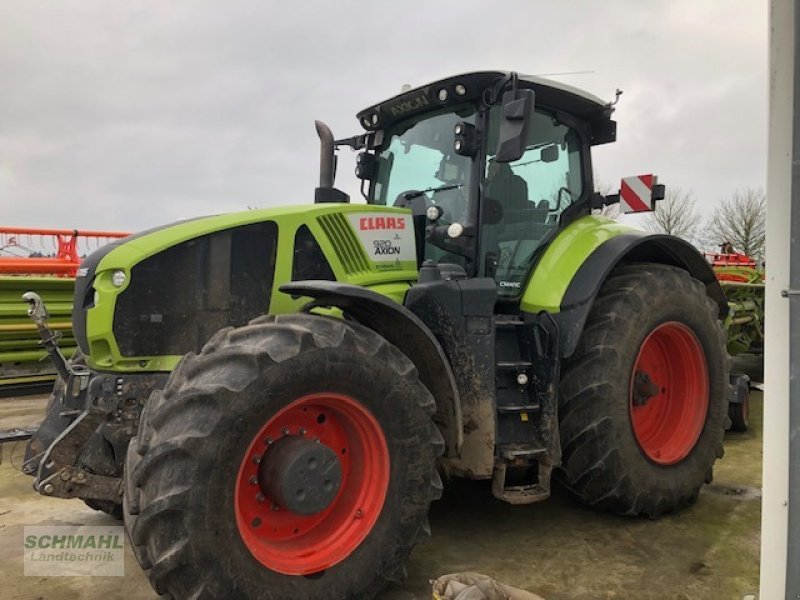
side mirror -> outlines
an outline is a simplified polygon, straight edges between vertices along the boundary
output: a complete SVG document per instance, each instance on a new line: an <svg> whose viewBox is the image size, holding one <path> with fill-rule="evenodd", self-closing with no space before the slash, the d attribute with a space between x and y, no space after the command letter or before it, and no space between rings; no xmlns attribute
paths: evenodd
<svg viewBox="0 0 800 600"><path fill-rule="evenodd" d="M518 89L504 93L502 103L502 120L500 124L497 148L494 160L499 163L509 163L520 159L524 153L534 106L535 95L533 91L528 89Z"/></svg>
<svg viewBox="0 0 800 600"><path fill-rule="evenodd" d="M541 161L545 163L549 163L557 161L559 157L559 149L558 145L554 144L543 148L541 152Z"/></svg>

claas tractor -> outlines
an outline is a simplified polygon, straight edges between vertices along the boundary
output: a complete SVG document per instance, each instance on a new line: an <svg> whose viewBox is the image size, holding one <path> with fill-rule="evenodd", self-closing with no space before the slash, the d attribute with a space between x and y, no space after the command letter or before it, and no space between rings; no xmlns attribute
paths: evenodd
<svg viewBox="0 0 800 600"><path fill-rule="evenodd" d="M28 445L25 470L35 477L35 490L49 497L81 498L97 509L122 516L134 551L157 593L169 598L368 598L403 577L405 562L415 544L429 535L428 506L442 494L442 475L490 481L494 497L518 506L548 499L553 478L587 505L622 515L657 517L693 504L722 450L727 414L726 300L710 266L691 245L675 237L645 233L594 214L606 203L651 208L664 189L650 176L623 185L619 195L594 193L591 147L615 141L614 104L553 81L505 72L472 72L409 90L357 113L362 133L337 140L322 122L315 123L321 146L320 179L313 204L196 218L138 233L104 246L83 261L76 282L73 325L81 353L66 362L48 331L45 308L29 294L30 312L61 373L45 419ZM356 151L356 174L366 203L354 203L334 185L337 151Z"/></svg>

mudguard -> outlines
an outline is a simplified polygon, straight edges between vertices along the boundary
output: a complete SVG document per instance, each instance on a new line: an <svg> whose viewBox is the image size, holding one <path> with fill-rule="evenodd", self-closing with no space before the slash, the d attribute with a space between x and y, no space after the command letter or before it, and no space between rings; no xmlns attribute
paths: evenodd
<svg viewBox="0 0 800 600"><path fill-rule="evenodd" d="M420 379L434 397L437 407L436 422L442 432L446 445L445 456L457 456L463 442L463 419L459 393L451 367L440 344L425 324L408 309L384 296L366 288L332 281L313 280L288 283L281 286L280 291L293 296L313 297L315 306L339 308L348 317L375 331L402 351L416 366Z"/></svg>
<svg viewBox="0 0 800 600"><path fill-rule="evenodd" d="M656 234L630 229L622 231L615 228L610 236L596 245L585 258L569 281L557 307L539 307L523 305L523 310L528 314L528 320L536 320L538 311L547 310L559 326L560 352L562 357L569 357L574 351L594 300L609 274L616 265L647 262L670 265L684 269L705 285L708 296L718 304L721 318L728 314L728 305L723 291L707 261L691 244L675 236Z"/></svg>

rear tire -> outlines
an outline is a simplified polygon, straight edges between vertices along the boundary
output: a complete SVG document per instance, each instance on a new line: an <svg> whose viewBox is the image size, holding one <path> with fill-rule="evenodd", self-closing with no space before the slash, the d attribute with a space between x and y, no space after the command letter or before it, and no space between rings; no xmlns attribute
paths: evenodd
<svg viewBox="0 0 800 600"><path fill-rule="evenodd" d="M641 264L616 268L604 283L591 310L575 352L564 364L560 388L560 429L563 458L558 478L584 503L619 514L657 517L695 502L702 484L711 482L714 462L723 455L722 440L726 423L728 378L724 331L718 317L718 306L707 297L703 285L681 269L657 264Z"/></svg>
<svg viewBox="0 0 800 600"><path fill-rule="evenodd" d="M137 557L157 593L166 598L371 598L390 582L404 577L404 564L415 543L428 534L427 512L430 502L441 495L441 482L434 465L445 444L431 419L435 408L433 398L418 378L411 360L377 334L359 325L337 319L305 314L258 318L245 327L217 332L198 355L188 354L172 374L165 390L155 392L143 410L139 433L129 445L125 470L126 488L124 498L126 527ZM271 469L273 437L284 435L306 443L316 423L341 424L359 434L351 437L350 467L344 467L340 492L327 508L309 517L296 514L282 504L275 513L261 479L261 460ZM382 469L357 469L361 438L386 439L385 501L338 522L332 519L363 472L380 481ZM312 524L304 531L274 533L286 517L295 524L319 517L323 525L331 524L356 533L325 538L324 529ZM285 426L289 417L302 419L302 410L315 404L328 402L329 417L310 421L307 428ZM322 558L334 563L321 570L315 558L332 545L342 551ZM282 543L286 539L311 551L307 560ZM342 399L361 416L348 422ZM373 524L360 530L364 537L358 540L357 519ZM377 425L365 434L363 429L372 417ZM323 446L329 446L324 434L315 433ZM253 447L263 447L263 454L253 454ZM308 402L325 394L331 398ZM369 454L381 462L377 450ZM303 559L312 572L305 574Z"/></svg>

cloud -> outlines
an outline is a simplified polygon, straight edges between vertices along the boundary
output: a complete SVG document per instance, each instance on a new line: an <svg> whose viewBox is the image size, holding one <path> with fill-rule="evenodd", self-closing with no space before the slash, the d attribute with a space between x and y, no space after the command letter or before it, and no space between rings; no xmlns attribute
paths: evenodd
<svg viewBox="0 0 800 600"><path fill-rule="evenodd" d="M619 143L596 149L595 169L599 178L610 182L634 173L657 172L663 182L689 189L708 207L742 185L763 186L765 178L767 84L767 6L753 2L699 3L693 1L548 3L517 1L495 5L482 2L306 2L293 4L258 2L190 2L110 4L96 0L77 2L5 2L0 9L0 70L4 91L0 98L0 220L2 224L135 230L183 217L263 206L310 202L318 175L318 144L312 125L316 117L329 123L338 137L358 132L355 112L398 91L403 83L418 85L453 73L486 68L514 69L531 74L591 70L593 74L562 77L564 81L610 99L617 86L625 90L618 108ZM356 189L350 177L350 157L340 167L340 186Z"/></svg>

